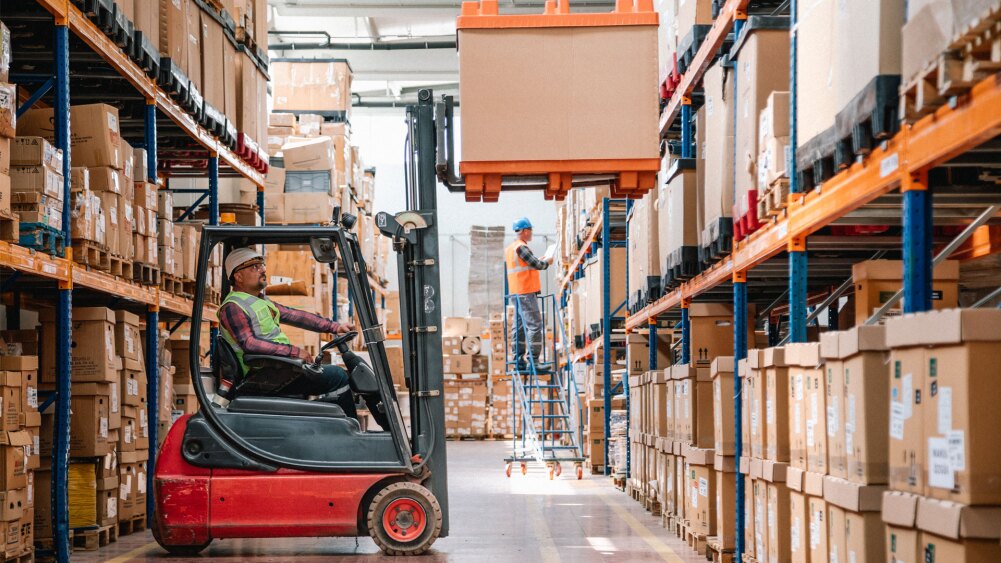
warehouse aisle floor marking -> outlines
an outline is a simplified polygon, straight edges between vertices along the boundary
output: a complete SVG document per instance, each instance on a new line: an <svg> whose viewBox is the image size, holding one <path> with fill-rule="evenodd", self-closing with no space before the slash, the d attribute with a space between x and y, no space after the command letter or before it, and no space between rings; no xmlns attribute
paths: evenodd
<svg viewBox="0 0 1001 563"><path fill-rule="evenodd" d="M126 553L107 560L105 563L124 563L130 561L137 556L151 554L158 547L157 542L153 541Z"/></svg>
<svg viewBox="0 0 1001 563"><path fill-rule="evenodd" d="M559 563L561 560L558 549L553 539L545 517L539 504L535 500L544 502L544 497L539 497L536 499L529 499L529 516L536 533L543 562L548 563Z"/></svg>
<svg viewBox="0 0 1001 563"><path fill-rule="evenodd" d="M605 487L598 487L598 496L640 537L656 552L665 560L674 563L684 563L684 560L679 557L670 547L665 544L648 528L627 510L622 506L609 498L610 491Z"/></svg>

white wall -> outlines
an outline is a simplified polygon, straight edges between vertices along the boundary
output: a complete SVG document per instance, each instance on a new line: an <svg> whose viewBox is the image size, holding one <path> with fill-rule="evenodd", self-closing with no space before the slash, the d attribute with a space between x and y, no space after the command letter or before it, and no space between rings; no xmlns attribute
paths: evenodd
<svg viewBox="0 0 1001 563"><path fill-rule="evenodd" d="M554 203L545 201L540 191L502 194L498 203L467 203L461 193L451 194L444 186L438 185L438 211L440 243L442 306L444 316L464 316L468 310L466 285L469 265L469 230L471 226L505 226L508 230L515 219L526 215L535 227L532 248L541 256L549 242L554 242L556 211ZM404 110L356 108L351 111L352 143L359 146L365 166L376 166L376 195L374 206L376 211L398 212L405 208L403 173L404 144L406 132ZM551 280L544 279L544 292L553 286ZM456 145L461 142L456 131ZM508 242L514 238L511 232Z"/></svg>

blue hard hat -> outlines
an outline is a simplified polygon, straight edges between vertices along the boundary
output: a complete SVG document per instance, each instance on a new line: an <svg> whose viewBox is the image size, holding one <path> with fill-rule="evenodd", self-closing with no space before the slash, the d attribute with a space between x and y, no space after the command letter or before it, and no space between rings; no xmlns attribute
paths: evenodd
<svg viewBox="0 0 1001 563"><path fill-rule="evenodd" d="M518 232L525 229L533 229L532 225L527 217L522 217L514 222L512 227L513 231Z"/></svg>

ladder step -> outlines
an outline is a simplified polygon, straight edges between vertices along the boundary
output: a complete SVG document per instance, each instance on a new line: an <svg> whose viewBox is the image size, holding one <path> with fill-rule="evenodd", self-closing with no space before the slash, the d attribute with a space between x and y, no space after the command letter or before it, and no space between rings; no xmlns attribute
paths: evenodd
<svg viewBox="0 0 1001 563"><path fill-rule="evenodd" d="M569 418L569 415L564 414L554 415L548 415L544 414L540 415L533 414L532 417L535 418L541 418L546 419ZM552 432L554 431L549 431Z"/></svg>
<svg viewBox="0 0 1001 563"><path fill-rule="evenodd" d="M528 402L533 403L539 403L552 404L563 403L564 401L557 399L529 399Z"/></svg>
<svg viewBox="0 0 1001 563"><path fill-rule="evenodd" d="M558 389L563 387L560 385L544 384L535 385L527 386L526 389Z"/></svg>
<svg viewBox="0 0 1001 563"><path fill-rule="evenodd" d="M544 446L542 447L546 450L575 450L580 448L577 446Z"/></svg>

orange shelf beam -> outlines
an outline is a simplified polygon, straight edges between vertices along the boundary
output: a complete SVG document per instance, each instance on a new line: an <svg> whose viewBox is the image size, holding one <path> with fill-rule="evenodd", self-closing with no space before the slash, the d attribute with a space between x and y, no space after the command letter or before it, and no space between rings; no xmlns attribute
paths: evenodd
<svg viewBox="0 0 1001 563"><path fill-rule="evenodd" d="M585 256L589 250L591 245L596 239L599 232L601 231L603 223L603 216L599 212L596 222L589 231L581 248L571 262L566 265L568 273L561 281L559 287L559 293L563 292L568 284L572 281L575 273L578 267L583 261Z"/></svg>

